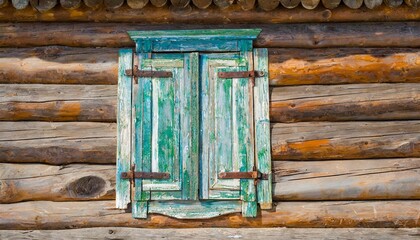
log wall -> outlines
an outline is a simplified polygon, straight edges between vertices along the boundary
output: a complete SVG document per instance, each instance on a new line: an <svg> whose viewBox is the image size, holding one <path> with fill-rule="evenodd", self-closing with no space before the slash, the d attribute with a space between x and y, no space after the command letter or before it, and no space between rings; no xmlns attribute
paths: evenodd
<svg viewBox="0 0 420 240"><path fill-rule="evenodd" d="M0 229L60 229L90 227L316 227L420 227L420 26L419 22L274 24L246 25L264 29L254 47L269 47L270 109L274 208L269 211L262 211L256 219L246 219L236 214L201 221L179 220L153 214L148 220L131 219L131 213L115 209L115 172L118 47L134 47L124 31L135 29L167 29L200 28L196 25L150 25L115 23L9 23L12 19L33 21L39 19L50 21L56 19L85 21L88 17L86 10L72 16L59 12L51 19L45 13L31 14L27 8L18 15L0 15L0 73ZM117 18L115 12L108 15L94 14L91 19ZM242 25L208 25L207 27L245 27ZM333 18L348 17L338 10ZM118 16L121 22L133 16ZM265 17L264 22L278 21ZM207 23L217 22L215 18Z"/></svg>

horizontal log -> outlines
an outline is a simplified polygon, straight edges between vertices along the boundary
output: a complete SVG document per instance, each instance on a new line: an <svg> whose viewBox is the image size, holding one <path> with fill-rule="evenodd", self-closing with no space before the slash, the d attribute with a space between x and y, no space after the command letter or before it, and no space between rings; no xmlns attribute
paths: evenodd
<svg viewBox="0 0 420 240"><path fill-rule="evenodd" d="M0 238L4 240L27 239L37 240L52 239L124 239L129 240L146 239L170 239L174 240L197 239L220 239L239 238L242 240L267 240L271 239L284 240L292 239L297 240L328 239L332 237L336 239L379 239L384 240L405 239L415 239L420 233L420 229L410 228L399 228L395 229L389 228L333 228L329 229L321 228L245 228L238 229L228 228L207 228L185 229L146 229L119 227L113 227L107 228L103 227L101 228L67 229L65 230L37 230L33 231L19 230L0 230Z"/></svg>
<svg viewBox="0 0 420 240"><path fill-rule="evenodd" d="M136 24L135 30L164 30L185 29L256 28L263 29L255 42L254 47L303 48L359 47L420 47L420 26L415 22L390 22L388 23L334 23L276 24L248 24L202 25L190 24L162 25ZM125 23L41 23L0 23L0 47L30 47L56 45L76 47L134 47L134 43L129 37L126 31L133 30L133 25Z"/></svg>
<svg viewBox="0 0 420 240"><path fill-rule="evenodd" d="M342 161L273 161L273 168L273 195L274 199L279 201L348 200L381 200L420 199L420 158L415 158L401 159L382 159ZM0 203L12 203L24 201L44 200L49 201L59 201L102 200L115 199L115 177L116 167L111 165L73 164L62 166L55 166L40 164L16 164L0 163Z"/></svg>
<svg viewBox="0 0 420 240"><path fill-rule="evenodd" d="M410 158L396 159L377 159L342 161L273 161L273 174L274 178L273 195L273 199L281 201L301 201L308 200L312 201L317 200L321 201L330 200L348 200L399 199L420 199L420 158Z"/></svg>
<svg viewBox="0 0 420 240"><path fill-rule="evenodd" d="M23 120L50 121L91 121L112 122L116 122L117 89L117 85L54 85L32 84L2 84L0 87L0 95L3 96L0 100L0 120L19 121Z"/></svg>
<svg viewBox="0 0 420 240"><path fill-rule="evenodd" d="M272 158L278 160L309 160L387 158L410 157L420 157L420 121L392 121L388 122L324 122L278 123L272 125L271 132ZM116 123L108 123L78 122L58 123L38 122L0 122L0 162L31 162L55 164L78 163L114 163L116 148Z"/></svg>
<svg viewBox="0 0 420 240"><path fill-rule="evenodd" d="M411 8L407 6L401 6L397 8L392 8L385 6L381 6L375 9L367 11L363 11L359 9L352 10L345 6L339 6L332 11L324 8L319 8L309 11L301 6L293 9L277 8L273 11L267 12L256 9L244 12L239 4L235 4L222 11L216 6L210 6L206 9L190 8L184 11L166 6L158 9L150 5L140 9L132 9L127 6L123 6L117 9L110 11L103 9L96 10L83 6L74 10L69 10L61 8L54 9L53 15L49 12L42 13L30 8L26 8L21 10L17 10L11 6L5 7L0 9L0 22L6 22L41 21L50 22L54 21L61 22L79 21L106 22L129 22L152 23L185 23L208 24L239 23L280 23L313 22L339 22L398 21L415 21L420 18L420 14L415 8Z"/></svg>
<svg viewBox="0 0 420 240"><path fill-rule="evenodd" d="M269 71L270 85L274 86L293 85L322 84L366 83L386 83L409 82L420 82L420 53L419 49L392 49L352 48L318 49L279 49L269 49Z"/></svg>
<svg viewBox="0 0 420 240"><path fill-rule="evenodd" d="M207 220L183 220L157 215L152 215L147 219L133 219L131 213L115 209L115 201L67 202L56 202L34 201L11 204L0 204L0 229L59 229L97 227L129 227L152 228L163 228L226 227L230 228L235 227L379 227L384 228L407 227L420 227L420 217L419 201L395 201L341 202L279 202L273 211L263 211L255 218L244 218L237 214L232 214Z"/></svg>
<svg viewBox="0 0 420 240"><path fill-rule="evenodd" d="M115 199L115 176L116 170L115 166L109 165L80 165L74 164L63 166L55 166L40 164L0 164L0 203L10 203L24 201L42 200L61 201L72 201L94 200L101 199L99 200Z"/></svg>
<svg viewBox="0 0 420 240"><path fill-rule="evenodd" d="M396 120L420 120L420 84L349 84L347 85L274 87L271 92L270 114L271 122L329 121ZM117 90L117 85L67 85L19 84L0 84L0 95L4 96L0 101L0 121L89 121L116 122Z"/></svg>
<svg viewBox="0 0 420 240"><path fill-rule="evenodd" d="M415 83L411 84L356 84L321 86L323 85L280 87L272 88L270 103L270 118L271 122L289 122L312 121L343 121L366 120L404 120L411 119L415 120L420 119L420 84Z"/></svg>
<svg viewBox="0 0 420 240"><path fill-rule="evenodd" d="M114 163L116 156L116 123L72 122L68 123L28 122L0 122L0 162L36 162L54 164L62 164L82 162L99 163Z"/></svg>
<svg viewBox="0 0 420 240"><path fill-rule="evenodd" d="M420 157L420 121L398 121L378 122L310 122L292 123L288 124L284 123L277 123L272 125L271 134L272 158L278 160L313 160L344 159L385 158L412 157Z"/></svg>
<svg viewBox="0 0 420 240"><path fill-rule="evenodd" d="M413 48L353 48L309 49L269 49L269 69L270 85L274 86L291 85L318 84L367 83L387 82L391 83L406 82L420 82L420 50ZM82 84L117 84L118 75L118 48L78 48L53 46L51 47L27 48L20 49L0 48L0 65L2 69L0 76L0 83L9 83Z"/></svg>
<svg viewBox="0 0 420 240"><path fill-rule="evenodd" d="M57 47L54 46L50 47L23 49L14 49L0 48L0 64L2 71L0 74L0 83L49 83L72 84L116 84L118 71L118 49L104 48L77 48Z"/></svg>

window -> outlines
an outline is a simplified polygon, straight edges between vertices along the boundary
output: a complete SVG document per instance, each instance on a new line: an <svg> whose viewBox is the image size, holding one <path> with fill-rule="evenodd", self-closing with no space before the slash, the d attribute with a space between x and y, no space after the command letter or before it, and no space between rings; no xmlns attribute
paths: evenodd
<svg viewBox="0 0 420 240"><path fill-rule="evenodd" d="M253 49L252 42L261 31L257 29L235 30L130 31L129 33L136 44L136 50L120 49L119 66L118 112L117 187L117 208L126 208L130 202L134 218L146 218L148 213L157 213L179 218L209 218L233 212L241 212L246 217L253 217L257 215L258 203L262 209L271 208L271 170L268 104L268 62L266 49Z"/></svg>

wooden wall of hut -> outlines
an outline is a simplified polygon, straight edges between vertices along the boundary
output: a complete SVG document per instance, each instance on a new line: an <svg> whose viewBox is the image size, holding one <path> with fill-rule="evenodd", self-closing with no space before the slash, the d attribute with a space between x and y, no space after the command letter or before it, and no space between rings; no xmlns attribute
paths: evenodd
<svg viewBox="0 0 420 240"><path fill-rule="evenodd" d="M199 16L194 9L188 18L177 18L174 25L146 25L139 23L120 23L142 21L143 14L134 15L133 10L124 16L122 9L107 13L101 9L91 16L85 8L67 11L60 9L52 13L36 13L32 10L15 11L9 6L0 10L0 229L63 229L85 227L285 227L420 227L420 23L411 20L420 20L420 11L397 7L394 11L384 7L362 13L355 10L308 10L297 8L285 15L255 11L261 18L227 9L223 14L231 15L232 22L255 23L251 25L210 25L222 22L216 10L208 10L207 16ZM275 207L270 211L261 211L258 217L246 219L237 214L229 215L207 220L179 220L154 214L146 220L133 220L130 213L115 209L115 173L118 48L133 47L126 30L209 28L240 28L259 27L263 30L254 47L269 47L270 107ZM155 14L148 21L163 23L166 15L159 16ZM364 15L367 22L343 23ZM207 25L191 25L186 22L193 22Z"/></svg>

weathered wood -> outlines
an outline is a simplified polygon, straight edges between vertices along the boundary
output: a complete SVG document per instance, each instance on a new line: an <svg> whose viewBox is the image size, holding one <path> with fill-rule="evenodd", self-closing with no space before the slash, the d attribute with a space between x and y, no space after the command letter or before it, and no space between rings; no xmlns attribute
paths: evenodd
<svg viewBox="0 0 420 240"><path fill-rule="evenodd" d="M233 4L233 0L213 0L213 3L217 6L222 9L224 9L232 5Z"/></svg>
<svg viewBox="0 0 420 240"><path fill-rule="evenodd" d="M192 0L193 4L200 9L205 9L212 4L212 0Z"/></svg>
<svg viewBox="0 0 420 240"><path fill-rule="evenodd" d="M29 0L11 0L12 2L12 7L8 7L11 9L8 11L14 11L13 8L18 9L16 10L21 10L26 8L29 4Z"/></svg>
<svg viewBox="0 0 420 240"><path fill-rule="evenodd" d="M64 164L74 162L109 163L114 163L116 156L116 124L110 123L78 123L80 122L64 123L32 122L0 122L0 160L2 162L33 162L55 164Z"/></svg>
<svg viewBox="0 0 420 240"><path fill-rule="evenodd" d="M311 10L317 7L320 1L321 0L301 0L302 6L307 9Z"/></svg>
<svg viewBox="0 0 420 240"><path fill-rule="evenodd" d="M417 49L354 49L350 49L316 49L312 50L294 49L269 49L269 55L270 85L274 86L287 85L328 84L357 83L396 82L420 82L420 51Z"/></svg>
<svg viewBox="0 0 420 240"><path fill-rule="evenodd" d="M136 9L140 9L147 5L147 3L150 1L148 0L127 0L128 7L129 5L130 7L131 8Z"/></svg>
<svg viewBox="0 0 420 240"><path fill-rule="evenodd" d="M32 231L22 230L0 230L0 238L4 240L27 239L35 240L54 239L125 239L129 240L146 239L170 239L174 240L195 239L203 240L206 239L224 239L237 238L243 240L268 240L272 239L281 240L287 240L291 239L296 240L329 239L355 239L366 240L379 239L383 240L406 239L416 239L420 233L420 229L410 228L399 228L395 229L389 228L335 228L331 229L319 228L305 228L301 229L297 228L242 228L238 229L226 228L208 228L186 229L146 229L115 227L110 228L93 228L62 230L36 230Z"/></svg>
<svg viewBox="0 0 420 240"><path fill-rule="evenodd" d="M338 7L340 5L341 1L342 0L322 0L323 6L329 9L333 9Z"/></svg>
<svg viewBox="0 0 420 240"><path fill-rule="evenodd" d="M45 12L51 9L57 4L57 0L29 0L30 3L32 7L36 9L38 11L42 13L43 12Z"/></svg>
<svg viewBox="0 0 420 240"><path fill-rule="evenodd" d="M0 83L42 83L97 84L116 84L117 80L118 66L118 49L104 49L53 47L42 47L44 48L24 49L0 49L0 64L2 71L0 74Z"/></svg>
<svg viewBox="0 0 420 240"><path fill-rule="evenodd" d="M271 122L324 121L385 120L420 120L420 84L415 83L411 84L354 84L325 86L319 85L307 86L277 87L271 89L270 110L270 116Z"/></svg>
<svg viewBox="0 0 420 240"><path fill-rule="evenodd" d="M411 7L418 8L420 5L420 0L404 0L405 3Z"/></svg>
<svg viewBox="0 0 420 240"><path fill-rule="evenodd" d="M403 0L384 0L385 4L389 6L390 7L395 8L400 6L403 2Z"/></svg>
<svg viewBox="0 0 420 240"><path fill-rule="evenodd" d="M300 3L302 1L298 0L280 0L280 2L282 5L283 6L290 9L293 8L297 7Z"/></svg>
<svg viewBox="0 0 420 240"><path fill-rule="evenodd" d="M347 227L379 227L384 228L407 227L420 227L419 217L420 213L419 201L379 201L357 202L278 202L274 211L262 211L260 215L255 218L243 218L238 213L202 221L192 220L181 220L159 215L153 215L144 220L132 218L131 213L127 213L123 210L113 209L115 201L67 202L55 202L36 201L11 204L0 204L0 229L59 229L87 227L122 227L161 228L228 227Z"/></svg>
<svg viewBox="0 0 420 240"><path fill-rule="evenodd" d="M253 9L256 3L256 0L238 0L237 2L238 6L239 4L243 10L248 11Z"/></svg>
<svg viewBox="0 0 420 240"><path fill-rule="evenodd" d="M275 200L287 201L291 200L295 201L310 200L361 200L384 199L420 199L420 158L404 158L402 159L374 159L366 160L336 161L273 161L274 183L275 181L273 195Z"/></svg>
<svg viewBox="0 0 420 240"><path fill-rule="evenodd" d="M190 0L170 0L172 5L176 7L177 8L184 8L188 6L190 2Z"/></svg>
<svg viewBox="0 0 420 240"><path fill-rule="evenodd" d="M380 6L382 4L383 0L364 0L364 3L367 8L372 9L373 9Z"/></svg>
<svg viewBox="0 0 420 240"><path fill-rule="evenodd" d="M345 47L420 47L420 25L416 22L396 22L394 23L327 23L283 24L223 25L204 25L190 24L163 25L135 24L135 30L175 29L229 28L261 28L262 30L255 43L255 47L279 47L320 48ZM0 23L0 47L23 47L57 45L80 47L134 47L134 42L128 37L127 30L133 30L133 25L125 23ZM198 3L205 5L210 1L198 1Z"/></svg>
<svg viewBox="0 0 420 240"><path fill-rule="evenodd" d="M290 124L278 123L271 126L271 142L272 158L280 160L316 160L339 159L352 159L402 157L420 157L420 121L400 121L396 122L344 122L340 123L320 122L294 123ZM0 162L35 162L55 164L61 164L73 162L106 163L115 163L116 137L116 125L105 123L76 123L18 122L0 122L1 139L0 152Z"/></svg>
<svg viewBox="0 0 420 240"><path fill-rule="evenodd" d="M258 4L258 8L260 8L266 11L274 11L272 10L276 9L280 2L279 0L257 0Z"/></svg>
<svg viewBox="0 0 420 240"><path fill-rule="evenodd" d="M296 8L292 9L278 8L270 12L261 11L257 9L249 11L243 11L239 5L232 5L225 11L220 11L220 8L216 6L211 6L206 9L193 9L190 11L177 11L169 7L164 7L157 9L153 6L147 6L139 11L138 9L132 9L127 6L123 6L110 12L105 9L101 9L95 10L87 8L80 8L71 11L59 8L54 10L54 14L45 13L41 13L29 8L18 10L11 6L0 9L0 21L5 22L32 21L56 21L60 22L73 21L117 22L165 23L195 23L199 24L246 23L268 23L337 22L349 22L388 21L417 21L420 17L420 12L415 9L408 6L401 6L397 8L391 8L384 6L368 11L362 11L358 9L354 11L343 5L336 8L333 13L328 9L321 8L308 11L303 8ZM92 0L83 0L87 2Z"/></svg>
<svg viewBox="0 0 420 240"><path fill-rule="evenodd" d="M316 160L339 159L348 159L406 157L420 157L420 121L400 121L396 122L334 122L307 122L287 124L279 123L272 125L271 139L272 143L272 158L280 160Z"/></svg>
<svg viewBox="0 0 420 240"><path fill-rule="evenodd" d="M119 8L124 4L124 0L103 0L104 4L107 9L111 9L114 10Z"/></svg>
<svg viewBox="0 0 420 240"><path fill-rule="evenodd" d="M8 0L0 0L0 8L4 7L8 5Z"/></svg>
<svg viewBox="0 0 420 240"><path fill-rule="evenodd" d="M358 9L362 6L363 2L363 0L343 0L344 4L348 7L354 9Z"/></svg>
<svg viewBox="0 0 420 240"><path fill-rule="evenodd" d="M75 200L79 201L88 200L98 200L115 199L115 166L111 165L78 165L54 166L39 164L0 164L0 203L10 203L24 201L40 200L63 201Z"/></svg>
<svg viewBox="0 0 420 240"><path fill-rule="evenodd" d="M80 0L60 0L60 3L63 8L68 9L76 9L80 6L82 1Z"/></svg>
<svg viewBox="0 0 420 240"><path fill-rule="evenodd" d="M273 196L275 200L281 201L348 200L371 200L376 199L381 200L420 199L420 158L398 158L396 159L369 159L345 161L273 161ZM84 165L74 164L63 166L53 166L41 164L14 164L0 163L0 203L9 203L38 200L57 201L104 200L115 199L115 178L116 166L97 165L89 164Z"/></svg>
<svg viewBox="0 0 420 240"><path fill-rule="evenodd" d="M102 5L104 1L102 0L83 0L84 4L90 8L95 9L97 9L102 6Z"/></svg>
<svg viewBox="0 0 420 240"><path fill-rule="evenodd" d="M367 48L341 48L339 49L318 49L314 50L298 49L269 49L269 67L270 85L274 86L289 85L320 84L363 83L376 82L420 82L420 50L413 48L396 49L384 48L377 49ZM80 84L117 84L118 54L118 49L104 48L105 49L84 48L52 47L40 47L42 48L16 49L0 48L0 64L2 68L0 75L0 83L39 83ZM50 66L46 69L45 64Z"/></svg>
<svg viewBox="0 0 420 240"><path fill-rule="evenodd" d="M4 96L0 100L0 120L19 121L29 120L44 121L89 121L112 122L116 122L116 111L117 101L116 97L117 91L117 87L112 85L54 85L32 84L0 84L0 96Z"/></svg>

